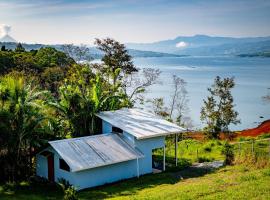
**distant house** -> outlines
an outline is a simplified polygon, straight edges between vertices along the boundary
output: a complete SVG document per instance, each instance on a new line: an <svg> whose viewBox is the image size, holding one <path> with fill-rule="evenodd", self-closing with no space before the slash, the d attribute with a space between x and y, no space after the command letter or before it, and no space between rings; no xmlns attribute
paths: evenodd
<svg viewBox="0 0 270 200"><path fill-rule="evenodd" d="M59 140L49 142L50 146L36 155L36 174L51 181L58 181L62 178L67 180L79 190L82 189L101 185L146 174L153 172L152 153L154 149L163 148L164 155L163 158L163 170L165 170L165 136L167 135L179 133L184 131L184 129L174 124L160 118L150 113L137 109L122 109L115 111L108 111L102 112L96 115L102 120L102 134L77 138Z"/></svg>

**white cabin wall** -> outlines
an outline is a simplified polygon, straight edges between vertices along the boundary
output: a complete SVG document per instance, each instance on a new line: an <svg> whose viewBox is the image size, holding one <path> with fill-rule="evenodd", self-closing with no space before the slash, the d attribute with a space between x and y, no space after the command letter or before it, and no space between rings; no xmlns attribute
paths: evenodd
<svg viewBox="0 0 270 200"><path fill-rule="evenodd" d="M75 173L64 170L60 169L59 163L59 159L61 158L59 154L55 151L54 152L54 162L55 178L55 182L60 182L58 181L62 178L66 180L71 184L74 184L75 182L74 178L74 174Z"/></svg>
<svg viewBox="0 0 270 200"><path fill-rule="evenodd" d="M135 177L137 176L137 161L135 160L129 160L131 161L127 161L110 165L90 169L77 172L74 172L74 185L77 190L85 189L86 188L93 187L122 180Z"/></svg>
<svg viewBox="0 0 270 200"><path fill-rule="evenodd" d="M39 154L37 154L36 157L36 175L44 178L48 179L48 170L47 159L46 157Z"/></svg>
<svg viewBox="0 0 270 200"><path fill-rule="evenodd" d="M61 158L60 156L53 148L49 147L44 150L52 152L54 155L54 170L55 182L59 182L59 179L63 178L68 181L69 181L70 184L74 184L74 174L71 172L66 171L59 168L59 159ZM48 170L47 157L44 156L39 153L39 154L36 155L36 175L44 178L48 179Z"/></svg>
<svg viewBox="0 0 270 200"><path fill-rule="evenodd" d="M152 172L152 150L155 149L159 148L163 148L165 144L165 136L160 136L162 137L157 137L153 138L143 139L139 140L135 139L135 147L139 149L144 155L144 158L140 159L139 162L140 170L141 174L153 173Z"/></svg>
<svg viewBox="0 0 270 200"><path fill-rule="evenodd" d="M112 125L109 123L103 120L102 121L102 134L105 134L113 132L112 131Z"/></svg>

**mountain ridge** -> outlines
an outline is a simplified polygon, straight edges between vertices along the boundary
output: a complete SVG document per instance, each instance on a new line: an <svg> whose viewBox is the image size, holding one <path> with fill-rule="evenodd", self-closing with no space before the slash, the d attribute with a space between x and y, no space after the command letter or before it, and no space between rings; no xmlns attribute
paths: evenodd
<svg viewBox="0 0 270 200"><path fill-rule="evenodd" d="M199 55L216 55L216 50L220 47L224 48L224 45L227 45L227 49L224 49L222 53L218 49L219 54L227 55L227 52L233 52L234 46L238 46L239 51L237 53L241 54L242 53L254 53L256 52L248 52L244 51L244 46L247 46L247 44L256 46L260 43L259 45L264 45L260 42L270 41L270 36L262 37L243 37L241 38L231 37L213 36L203 35L197 35L193 36L179 36L173 39L165 40L149 43L128 43L125 45L129 48L140 50L149 51L154 51L166 53L180 54ZM201 48L204 47L210 48L211 46L216 48L212 51L207 53L199 51L195 48ZM258 46L255 51L258 53ZM270 47L265 50L270 50Z"/></svg>

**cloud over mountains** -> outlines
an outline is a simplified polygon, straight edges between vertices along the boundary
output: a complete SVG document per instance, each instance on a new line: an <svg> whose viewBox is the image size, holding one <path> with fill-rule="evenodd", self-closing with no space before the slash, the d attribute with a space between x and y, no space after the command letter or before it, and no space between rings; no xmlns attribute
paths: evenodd
<svg viewBox="0 0 270 200"><path fill-rule="evenodd" d="M183 41L179 42L176 44L177 49L178 48L184 48L188 46L188 43L187 43Z"/></svg>

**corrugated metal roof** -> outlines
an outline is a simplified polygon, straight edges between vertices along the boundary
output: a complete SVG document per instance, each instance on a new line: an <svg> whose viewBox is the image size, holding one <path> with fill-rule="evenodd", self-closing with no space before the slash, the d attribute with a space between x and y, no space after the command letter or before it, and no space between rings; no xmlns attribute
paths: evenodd
<svg viewBox="0 0 270 200"><path fill-rule="evenodd" d="M77 138L60 140L48 142L67 163L70 167L73 172L112 164L122 162L139 158L144 156L140 151L132 147L126 142L122 139L116 134L103 134L99 135L91 136Z"/></svg>
<svg viewBox="0 0 270 200"><path fill-rule="evenodd" d="M120 109L122 110L100 112L97 116L115 126L133 135L138 139L150 138L154 137L167 135L186 131L185 129L176 125L176 124L169 122L151 113L138 109Z"/></svg>

